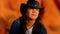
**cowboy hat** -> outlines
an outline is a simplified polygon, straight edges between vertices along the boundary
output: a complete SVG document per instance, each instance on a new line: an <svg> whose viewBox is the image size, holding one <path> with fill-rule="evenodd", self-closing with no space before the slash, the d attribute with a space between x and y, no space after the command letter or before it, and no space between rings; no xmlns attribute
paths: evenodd
<svg viewBox="0 0 60 34"><path fill-rule="evenodd" d="M22 3L20 9L21 13L23 13L24 14L28 7L33 8L40 9L41 12L44 8L41 8L38 1L36 0L28 0L27 3L27 4Z"/></svg>

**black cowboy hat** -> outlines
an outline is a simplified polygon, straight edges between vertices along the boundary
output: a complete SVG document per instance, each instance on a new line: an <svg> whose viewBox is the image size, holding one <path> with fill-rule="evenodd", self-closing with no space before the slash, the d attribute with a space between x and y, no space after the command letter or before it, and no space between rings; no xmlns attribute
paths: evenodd
<svg viewBox="0 0 60 34"><path fill-rule="evenodd" d="M27 4L22 3L20 9L20 10L23 15L28 7L33 8L40 9L41 12L44 8L41 8L38 1L36 0L28 0L27 3Z"/></svg>

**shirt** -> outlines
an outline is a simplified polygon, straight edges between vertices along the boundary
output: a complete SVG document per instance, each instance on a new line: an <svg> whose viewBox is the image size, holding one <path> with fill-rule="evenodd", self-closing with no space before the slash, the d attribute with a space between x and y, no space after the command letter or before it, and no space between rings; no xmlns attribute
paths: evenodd
<svg viewBox="0 0 60 34"><path fill-rule="evenodd" d="M25 33L26 34L32 34L32 30L34 28L32 27L28 29L27 29Z"/></svg>

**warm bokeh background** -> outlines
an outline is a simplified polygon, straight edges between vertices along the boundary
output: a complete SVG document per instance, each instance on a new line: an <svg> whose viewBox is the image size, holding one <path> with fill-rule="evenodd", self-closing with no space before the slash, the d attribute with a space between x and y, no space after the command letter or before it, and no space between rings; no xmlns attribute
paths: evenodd
<svg viewBox="0 0 60 34"><path fill-rule="evenodd" d="M60 8L60 0L56 0L56 1L55 0L38 0L41 6L42 7L46 8L44 9L44 13L42 17L42 21L45 26L47 30L47 32L48 34L60 34L60 9L59 8ZM11 25L14 20L20 17L21 15L19 8L20 8L21 3L26 3L27 0L0 0L0 34L8 34ZM57 1L57 2L56 2Z"/></svg>

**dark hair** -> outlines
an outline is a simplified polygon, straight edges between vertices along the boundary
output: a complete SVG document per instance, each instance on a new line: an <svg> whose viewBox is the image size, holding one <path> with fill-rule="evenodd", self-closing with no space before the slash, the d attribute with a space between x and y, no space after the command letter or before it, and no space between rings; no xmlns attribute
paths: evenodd
<svg viewBox="0 0 60 34"><path fill-rule="evenodd" d="M22 26L23 28L22 28L25 32L27 28L26 28L26 22L25 22L27 18L27 16L26 16L26 12L29 7L29 6L26 6L25 4L21 4L20 10L22 14L22 17L20 18L23 24ZM36 25L33 25L37 27L40 24L37 24L37 23L40 23L41 17L43 15L43 8L42 8L39 10L39 15L35 22ZM30 7L31 8L31 7ZM37 25L37 26L36 25Z"/></svg>

